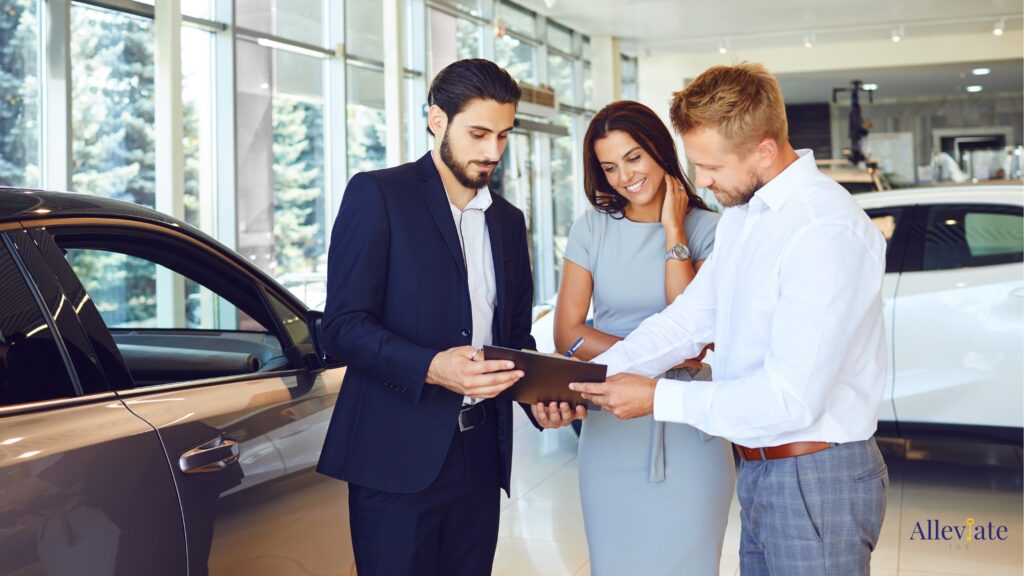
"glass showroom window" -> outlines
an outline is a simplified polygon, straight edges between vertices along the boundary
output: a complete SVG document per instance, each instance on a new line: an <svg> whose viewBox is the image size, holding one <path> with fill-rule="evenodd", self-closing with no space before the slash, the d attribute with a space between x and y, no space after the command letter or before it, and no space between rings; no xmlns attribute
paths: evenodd
<svg viewBox="0 0 1024 576"><path fill-rule="evenodd" d="M547 38L549 46L567 54L574 54L573 47L573 39L572 30L549 20L547 30Z"/></svg>
<svg viewBox="0 0 1024 576"><path fill-rule="evenodd" d="M347 72L347 137L348 171L349 177L359 172L386 168L387 157L385 119L384 85L384 77L381 71L349 65Z"/></svg>
<svg viewBox="0 0 1024 576"><path fill-rule="evenodd" d="M621 57L621 94L623 100L638 100L638 60L634 58L623 55Z"/></svg>
<svg viewBox="0 0 1024 576"><path fill-rule="evenodd" d="M383 12L380 0L345 0L346 52L351 55L379 61L383 60L384 47L383 38Z"/></svg>
<svg viewBox="0 0 1024 576"><path fill-rule="evenodd" d="M320 58L262 46L241 37L236 43L237 80L236 90L237 191L238 251L276 278L311 305L319 304L325 291L323 278L326 262L324 183L324 61Z"/></svg>
<svg viewBox="0 0 1024 576"><path fill-rule="evenodd" d="M184 220L212 235L211 208L214 181L213 93L214 34L191 27L183 27L181 33L183 137L184 175Z"/></svg>
<svg viewBox="0 0 1024 576"><path fill-rule="evenodd" d="M235 19L237 27L290 39L312 45L320 46L324 45L324 24L326 20L323 0L235 0ZM368 4L364 1L348 0L345 4ZM182 1L183 9L188 2Z"/></svg>
<svg viewBox="0 0 1024 576"><path fill-rule="evenodd" d="M583 67L582 89L583 95L583 107L588 110L594 110L593 95L593 74L591 62L584 62Z"/></svg>
<svg viewBox="0 0 1024 576"><path fill-rule="evenodd" d="M575 105L574 92L575 87L573 71L573 62L567 58L553 52L549 52L548 61L548 84L554 88L557 96L558 102L562 104Z"/></svg>
<svg viewBox="0 0 1024 576"><path fill-rule="evenodd" d="M37 0L5 0L4 5L0 10L0 185L39 187L39 137L40 133L39 112L39 21L38 14L39 6Z"/></svg>
<svg viewBox="0 0 1024 576"><path fill-rule="evenodd" d="M154 40L151 20L74 3L71 9L72 164L72 184L75 191L124 200L153 208L155 204Z"/></svg>
<svg viewBox="0 0 1024 576"><path fill-rule="evenodd" d="M481 57L481 39L482 27L468 19L458 17L436 9L428 9L429 70L431 79L443 68L457 60Z"/></svg>
<svg viewBox="0 0 1024 576"><path fill-rule="evenodd" d="M495 62L500 66L507 69L509 73L516 81L537 84L536 59L536 48L528 42L507 34L502 38L495 38Z"/></svg>
<svg viewBox="0 0 1024 576"><path fill-rule="evenodd" d="M573 144L575 140L573 117L562 113L555 122L569 129L569 136L553 136L549 137L550 147L551 182L553 217L553 246L556 286L560 285L564 253L570 230L576 216L577 202L582 200L583 194L582 186L577 186L574 177L574 161Z"/></svg>

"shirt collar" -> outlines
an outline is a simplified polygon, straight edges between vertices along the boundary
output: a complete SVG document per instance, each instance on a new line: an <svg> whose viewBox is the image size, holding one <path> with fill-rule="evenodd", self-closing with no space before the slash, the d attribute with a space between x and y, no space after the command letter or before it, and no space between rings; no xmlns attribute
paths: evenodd
<svg viewBox="0 0 1024 576"><path fill-rule="evenodd" d="M476 194L473 198L462 211L473 209L485 211L490 207L493 201L488 186L478 189ZM450 195L448 198L449 203L453 210L458 211L458 208L451 202Z"/></svg>
<svg viewBox="0 0 1024 576"><path fill-rule="evenodd" d="M795 150L798 158L759 190L754 197L760 200L772 210L779 210L792 195L796 193L803 182L817 172L817 168L812 150L808 149Z"/></svg>

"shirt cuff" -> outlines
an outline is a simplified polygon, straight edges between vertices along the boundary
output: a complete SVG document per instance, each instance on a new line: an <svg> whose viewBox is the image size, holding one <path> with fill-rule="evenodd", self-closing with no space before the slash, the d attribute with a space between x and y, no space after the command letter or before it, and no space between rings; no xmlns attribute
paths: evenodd
<svg viewBox="0 0 1024 576"><path fill-rule="evenodd" d="M685 382L666 379L661 379L656 383L653 414L655 421L684 423L683 403L685 386Z"/></svg>

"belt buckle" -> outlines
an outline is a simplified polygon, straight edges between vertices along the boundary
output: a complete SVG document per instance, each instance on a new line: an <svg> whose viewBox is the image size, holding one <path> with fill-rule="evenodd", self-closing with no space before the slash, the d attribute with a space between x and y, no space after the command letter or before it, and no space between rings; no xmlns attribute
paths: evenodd
<svg viewBox="0 0 1024 576"><path fill-rule="evenodd" d="M473 403L472 405L464 406L460 411L458 419L459 428L460 432L465 432L474 429L477 423L471 424L466 424L464 421L464 417L472 412L478 405ZM479 423L483 423L482 421Z"/></svg>

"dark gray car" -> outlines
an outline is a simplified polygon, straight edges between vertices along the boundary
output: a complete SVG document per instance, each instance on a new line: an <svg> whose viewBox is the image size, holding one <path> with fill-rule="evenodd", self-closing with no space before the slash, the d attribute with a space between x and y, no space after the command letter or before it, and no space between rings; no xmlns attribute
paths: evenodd
<svg viewBox="0 0 1024 576"><path fill-rule="evenodd" d="M354 565L348 528L346 486L314 471L344 371L324 357L315 341L319 312L311 311L251 263L183 222L135 205L81 195L0 188L0 575L137 575L231 574L260 575L353 574Z"/></svg>

